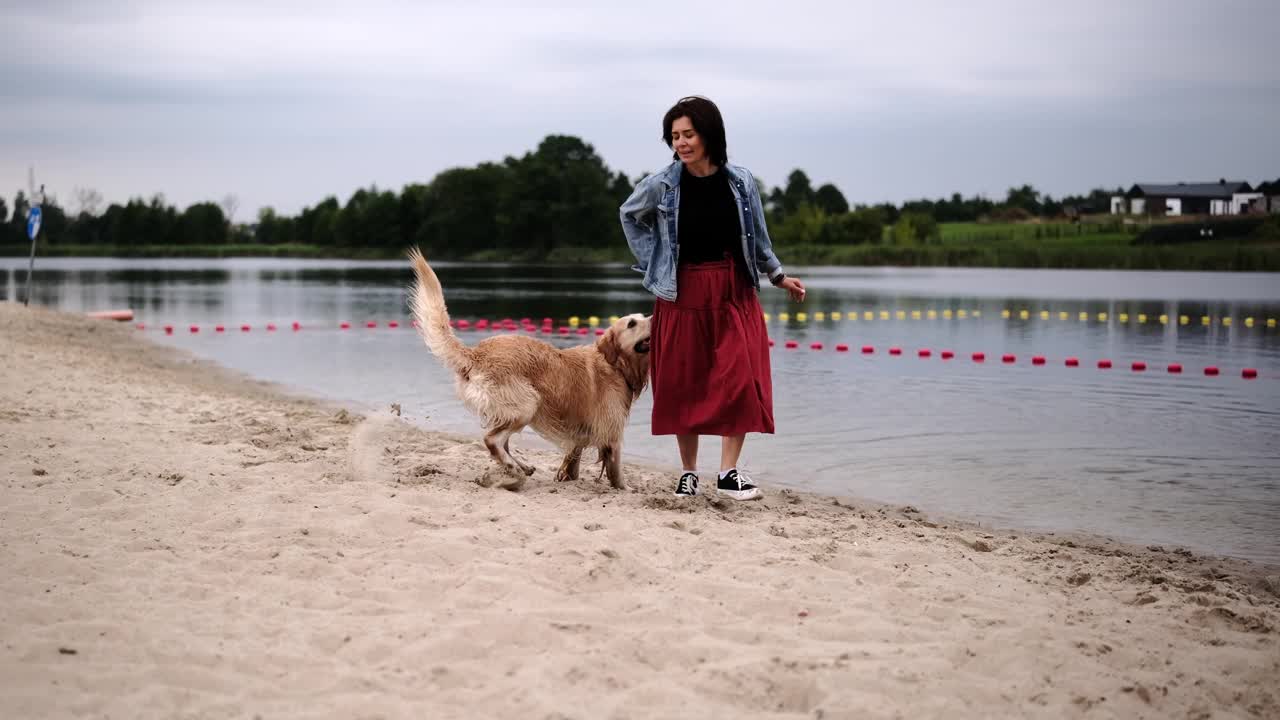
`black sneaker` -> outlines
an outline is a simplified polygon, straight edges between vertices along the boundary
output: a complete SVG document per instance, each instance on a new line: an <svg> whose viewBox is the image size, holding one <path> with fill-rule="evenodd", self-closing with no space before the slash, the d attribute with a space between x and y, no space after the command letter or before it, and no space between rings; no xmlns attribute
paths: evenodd
<svg viewBox="0 0 1280 720"><path fill-rule="evenodd" d="M742 501L760 499L762 495L761 491L751 481L749 477L735 469L728 472L724 477L718 477L717 486L717 493Z"/></svg>
<svg viewBox="0 0 1280 720"><path fill-rule="evenodd" d="M677 497L689 497L696 496L698 492L698 476L692 472L685 472L679 478L674 495Z"/></svg>

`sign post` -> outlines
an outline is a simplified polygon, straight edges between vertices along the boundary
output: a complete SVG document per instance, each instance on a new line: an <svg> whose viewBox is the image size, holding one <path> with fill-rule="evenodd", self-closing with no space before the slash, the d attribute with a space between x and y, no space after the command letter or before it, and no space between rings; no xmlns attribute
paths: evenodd
<svg viewBox="0 0 1280 720"><path fill-rule="evenodd" d="M37 240L38 235L42 222L42 213L41 204L43 200L43 184L38 196L33 196L31 206L28 211L27 220L27 233L31 241L31 247L28 270L25 283L24 306L28 306L31 293L31 278L33 271Z"/></svg>

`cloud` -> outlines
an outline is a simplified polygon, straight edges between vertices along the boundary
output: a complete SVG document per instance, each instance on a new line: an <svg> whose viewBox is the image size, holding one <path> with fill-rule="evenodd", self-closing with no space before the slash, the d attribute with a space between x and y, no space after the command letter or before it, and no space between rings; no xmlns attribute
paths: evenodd
<svg viewBox="0 0 1280 720"><path fill-rule="evenodd" d="M21 186L29 164L60 185L93 185L111 201L161 191L180 204L238 191L246 209L269 204L289 213L330 193L344 197L359 186L429 180L439 170L525 153L548 133L571 133L593 144L610 165L632 176L666 162L657 124L668 105L682 94L709 94L725 111L734 157L774 183L799 166L819 182L833 181L855 201L899 200L922 194L989 192L1027 181L1058 194L1116 182L1280 175L1280 143L1265 121L1280 115L1280 86L1272 72L1270 30L1280 23L1280 4L1263 0L1224 0L1211 8L1183 0L1061 3L1004 1L871 3L777 2L689 3L675 6L568 2L536 7L514 2L170 2L103 0L96 2L0 3L12 39L0 47L0 183Z"/></svg>

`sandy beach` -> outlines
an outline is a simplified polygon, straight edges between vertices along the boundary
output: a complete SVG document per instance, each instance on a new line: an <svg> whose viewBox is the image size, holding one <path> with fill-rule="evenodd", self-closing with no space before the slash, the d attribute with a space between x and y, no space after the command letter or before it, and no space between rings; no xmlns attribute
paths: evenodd
<svg viewBox="0 0 1280 720"><path fill-rule="evenodd" d="M1280 569L1167 548L1136 547L1093 537L992 529L899 507L771 489L762 503L737 504L710 496L682 502L670 496L671 468L624 465L630 490L612 491L584 461L584 479L576 484L551 481L558 458L547 451L525 451L540 469L520 493L484 487L493 466L477 436L436 434L410 423L415 407L360 413L291 394L143 339L127 326L0 302L0 716L7 718L1005 718L1280 718Z"/></svg>

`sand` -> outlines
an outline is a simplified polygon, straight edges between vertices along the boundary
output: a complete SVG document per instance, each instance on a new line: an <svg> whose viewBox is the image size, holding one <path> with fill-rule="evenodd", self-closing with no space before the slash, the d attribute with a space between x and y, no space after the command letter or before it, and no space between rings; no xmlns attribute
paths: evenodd
<svg viewBox="0 0 1280 720"><path fill-rule="evenodd" d="M998 531L898 507L770 489L764 502L739 504L708 497L679 502L669 495L672 468L624 466L631 488L622 493L594 480L594 464L579 483L553 483L556 456L527 450L539 471L520 493L488 488L492 465L478 438L426 432L388 408L360 413L300 397L145 340L127 326L0 302L0 718L190 718L741 718L1044 717L1139 718L1280 717L1280 602L1277 569L1167 548L1140 548L1091 537Z"/></svg>

